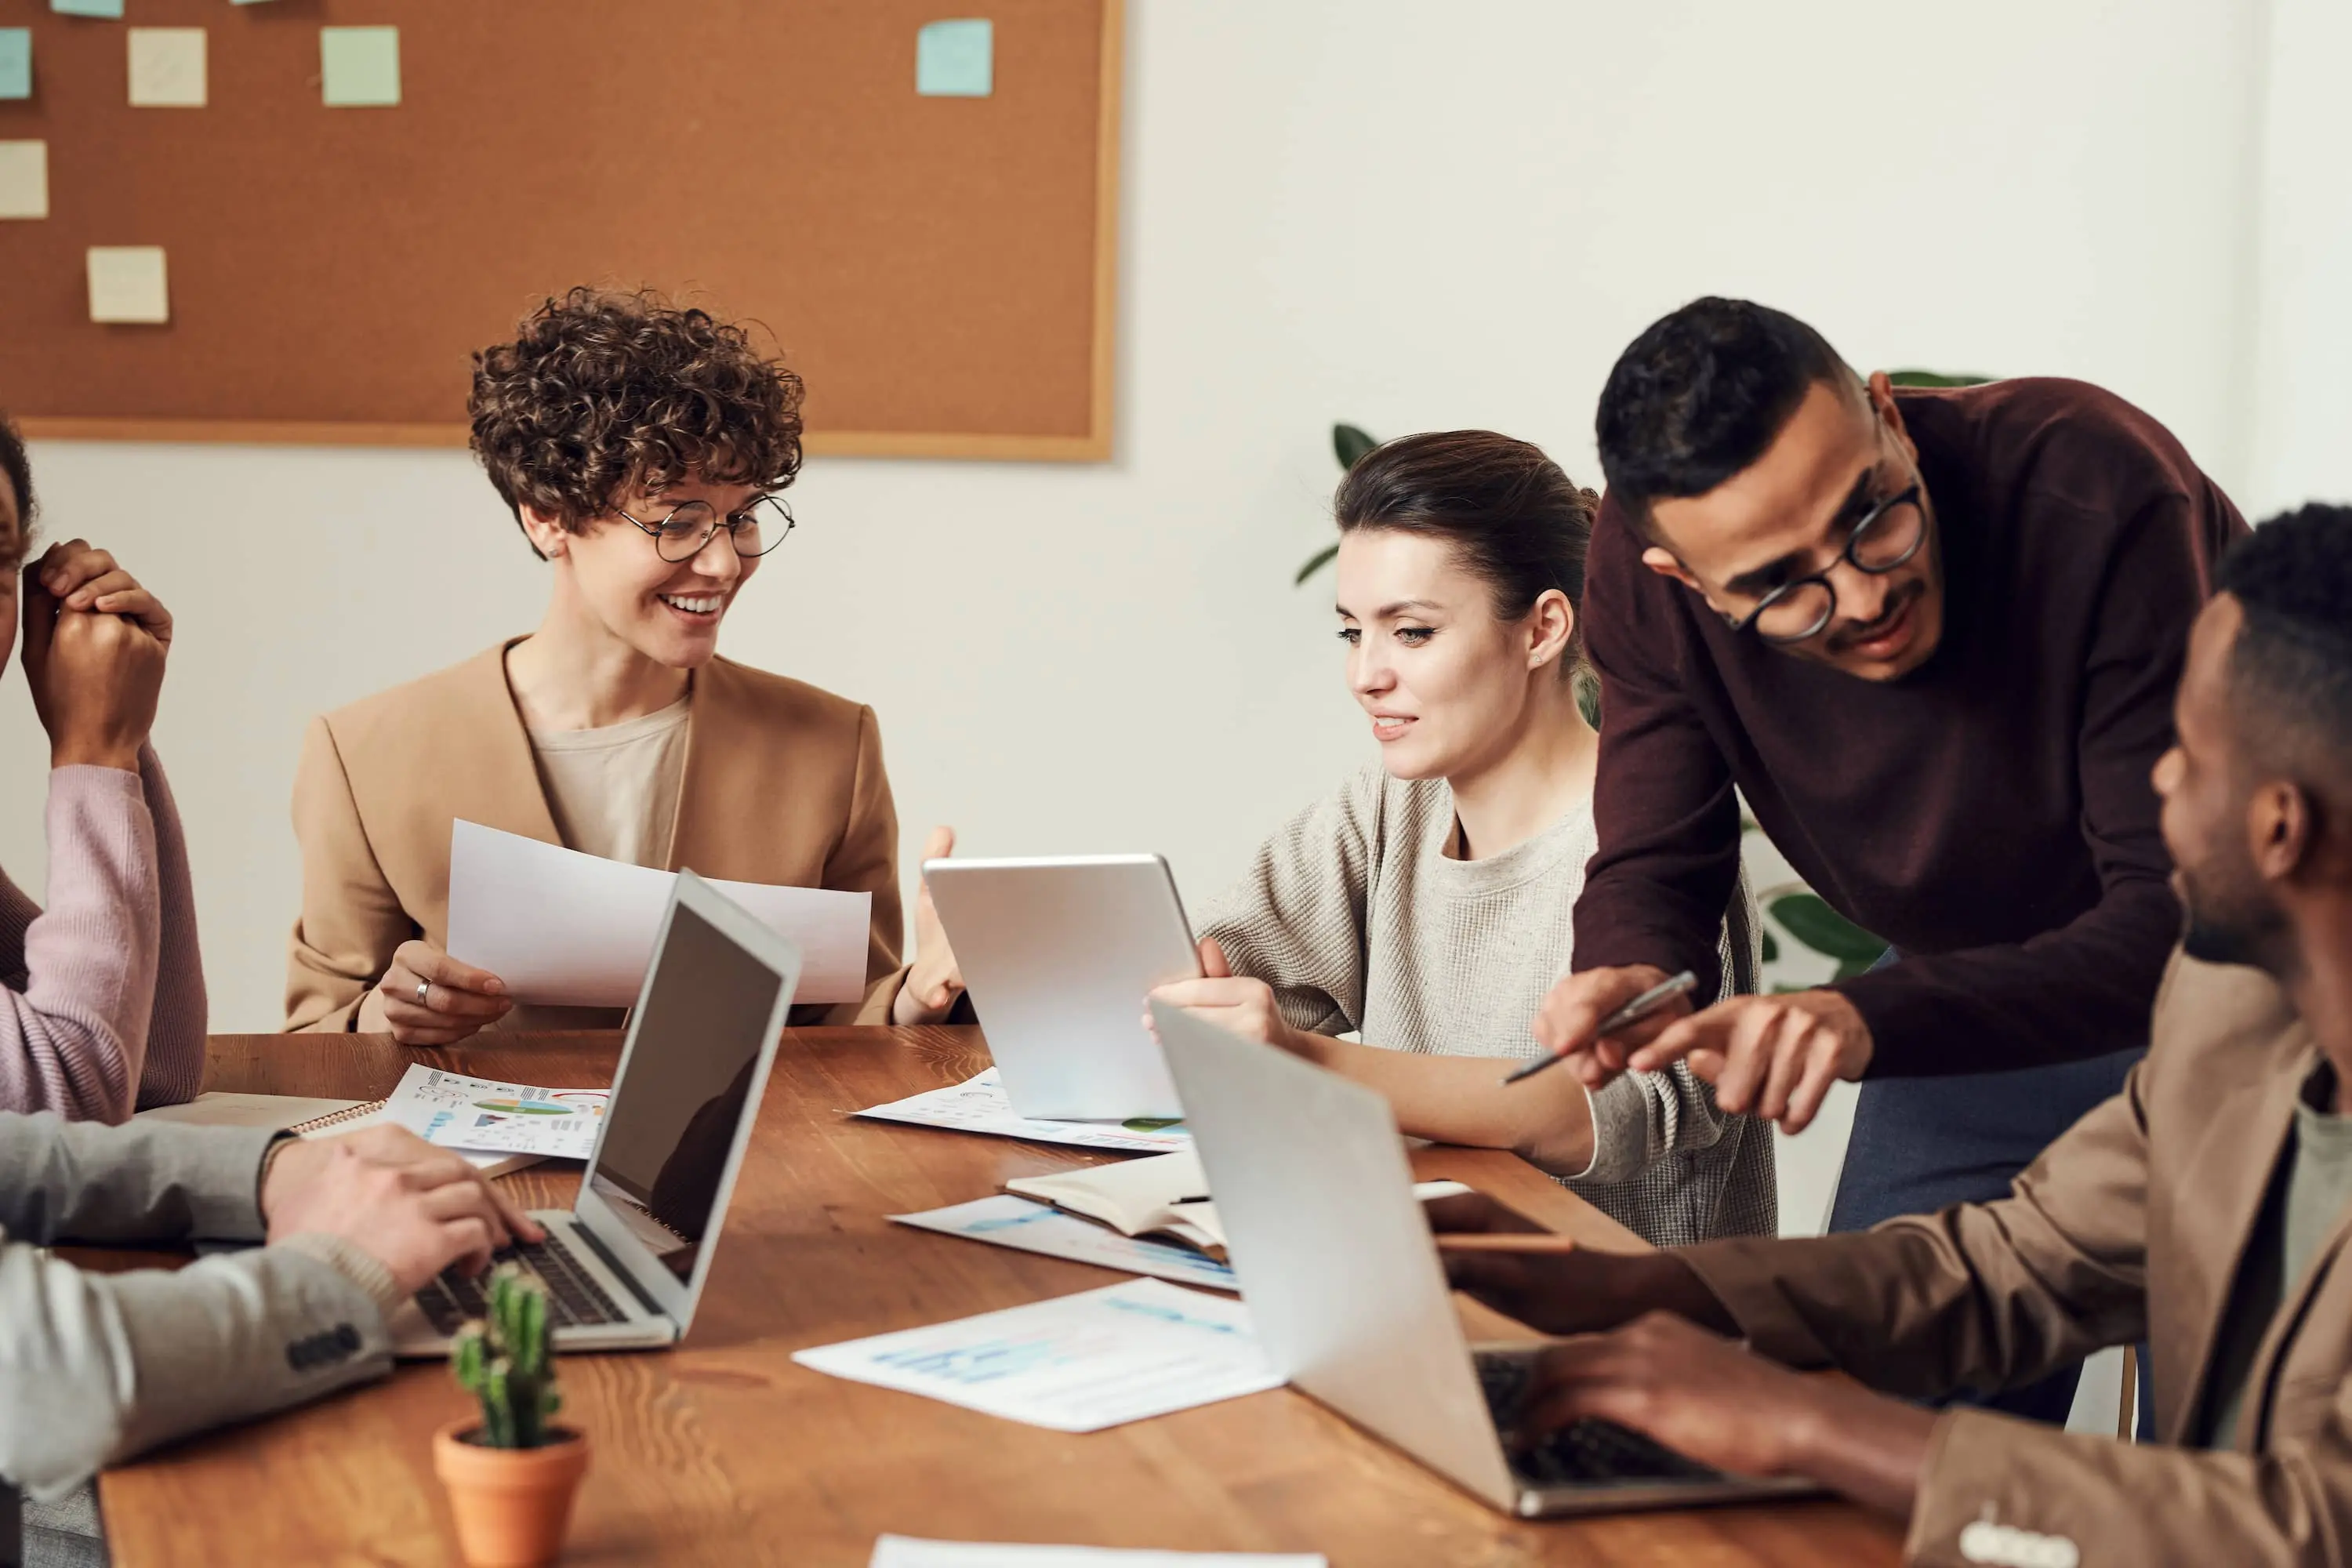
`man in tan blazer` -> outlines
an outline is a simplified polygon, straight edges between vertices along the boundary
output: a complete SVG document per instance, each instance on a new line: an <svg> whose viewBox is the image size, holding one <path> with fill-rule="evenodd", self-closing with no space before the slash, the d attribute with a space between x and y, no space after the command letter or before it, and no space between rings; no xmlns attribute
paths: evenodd
<svg viewBox="0 0 2352 1568"><path fill-rule="evenodd" d="M1808 1476L1909 1520L1906 1560L1922 1564L2339 1564L2352 1562L2352 509L2313 507L2265 525L2222 560L2220 592L2197 621L2176 710L2178 742L2155 772L2189 928L2158 1000L2150 1051L2119 1096L2089 1114L2018 1179L2011 1197L1816 1240L1720 1242L1634 1258L1580 1254L1490 1233L1444 1238L1456 1285L1564 1340L1546 1353L1546 1422L1598 1416L1638 1428L1703 1460L1748 1474ZM1978 1409L1931 1410L1899 1401L2022 1384L2102 1347L2149 1340L2159 1447L2070 1434ZM1490 1204L1457 1200L1440 1226L1488 1233L1532 1227ZM1788 1369L1828 1366L1867 1384L1805 1377Z"/></svg>
<svg viewBox="0 0 2352 1568"><path fill-rule="evenodd" d="M961 993L951 957L923 902L912 983L901 964L896 817L873 710L815 688L717 657L719 626L758 568L794 526L781 496L801 466L801 381L736 327L651 297L578 289L533 312L516 339L477 354L471 395L472 447L551 578L549 606L534 634L315 721L307 735L293 800L303 863L303 906L290 944L286 1026L294 1030L390 1030L404 1045L445 1046L484 1027L612 1027L617 1011L514 1006L502 980L446 952L452 821L460 818L617 860L732 879L871 894L866 997L829 1010L833 1022L937 1019Z"/></svg>

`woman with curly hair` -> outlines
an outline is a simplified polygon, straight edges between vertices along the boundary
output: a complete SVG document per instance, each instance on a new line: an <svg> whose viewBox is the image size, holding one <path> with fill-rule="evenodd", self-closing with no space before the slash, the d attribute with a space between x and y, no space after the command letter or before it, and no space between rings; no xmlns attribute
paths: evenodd
<svg viewBox="0 0 2352 1568"><path fill-rule="evenodd" d="M607 1011L515 1005L499 977L453 960L446 951L451 822L459 817L616 860L755 882L871 893L866 998L834 1010L836 1021L925 1021L919 996L954 998L940 974L908 984L900 964L896 816L871 709L717 656L719 626L767 554L782 544L793 523L782 496L802 465L801 380L758 351L743 329L651 297L577 289L532 313L515 340L476 354L470 405L473 448L531 547L551 568L551 599L539 628L456 666L313 721L299 767L293 812L303 860L303 905L290 942L287 1029L390 1031L404 1046L446 1046L485 1027L612 1027L618 1016Z"/></svg>

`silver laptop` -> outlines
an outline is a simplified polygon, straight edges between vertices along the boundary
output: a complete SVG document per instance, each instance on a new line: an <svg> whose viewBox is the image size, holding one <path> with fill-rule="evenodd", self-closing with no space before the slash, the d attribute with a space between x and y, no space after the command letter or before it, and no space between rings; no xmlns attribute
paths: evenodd
<svg viewBox="0 0 2352 1568"><path fill-rule="evenodd" d="M799 949L688 871L679 873L631 1021L603 1124L572 1210L533 1211L549 1234L542 1244L519 1245L507 1253L546 1284L555 1343L564 1351L644 1348L675 1344L689 1329L801 972ZM483 1315L482 1281L452 1268L398 1310L390 1327L397 1354L440 1356L463 1321Z"/></svg>
<svg viewBox="0 0 2352 1568"><path fill-rule="evenodd" d="M1256 1333L1275 1366L1296 1386L1498 1509L1528 1518L1778 1498L1818 1490L1809 1483L1750 1480L1711 1470L1608 1422L1581 1421L1530 1447L1512 1440L1540 1343L1472 1347L1464 1336L1390 1107L1378 1093L1157 1003L1152 1007Z"/></svg>
<svg viewBox="0 0 2352 1568"><path fill-rule="evenodd" d="M1159 1049L1143 1023L1143 999L1156 985L1200 974L1193 941L1168 864L1155 854L1092 857L929 860L923 870L933 901L970 991L1012 1107L1022 1116L1066 1121L1181 1117L1179 1100Z"/></svg>

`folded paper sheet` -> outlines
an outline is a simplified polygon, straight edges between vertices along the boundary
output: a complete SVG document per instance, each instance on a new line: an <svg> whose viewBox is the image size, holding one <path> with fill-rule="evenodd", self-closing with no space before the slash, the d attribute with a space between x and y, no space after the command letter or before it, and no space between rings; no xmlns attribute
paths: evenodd
<svg viewBox="0 0 2352 1568"><path fill-rule="evenodd" d="M461 820L453 825L447 935L450 956L499 974L516 1001L533 1005L625 1007L635 1003L675 879L671 872L614 862ZM828 1005L858 1001L864 994L871 894L713 880L713 887L799 946L804 961L796 1001Z"/></svg>

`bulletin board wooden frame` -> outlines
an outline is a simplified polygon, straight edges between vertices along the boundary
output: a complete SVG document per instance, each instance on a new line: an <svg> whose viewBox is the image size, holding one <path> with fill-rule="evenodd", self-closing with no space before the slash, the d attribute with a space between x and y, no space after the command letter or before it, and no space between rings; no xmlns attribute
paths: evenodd
<svg viewBox="0 0 2352 1568"><path fill-rule="evenodd" d="M1108 460L1113 444L1120 136L1125 0L1006 0L995 14L1043 7L1091 12L1093 112L1089 254L1083 258L1087 294L1063 359L1083 353L1084 395L1065 397L1056 406L1065 428L991 428L984 420L952 428L860 427L826 419L824 377L812 372L806 448L814 455L1082 462ZM34 438L373 447L463 447L468 433L460 420L156 416L44 409L37 378L16 373L0 379L0 407L11 407L24 434ZM234 8L232 24L267 10L286 26L398 21L403 6L381 4L363 10L342 0L280 0L274 5ZM121 97L122 84L68 58L53 81L50 67L64 49L37 49L36 69L41 95L102 88ZM219 34L226 7L215 0L198 16L172 15L176 0L132 0L131 22L177 25L201 20ZM71 208L72 191L58 187L58 150L52 146L52 224ZM551 280L549 292L572 281L646 285L675 292L673 279L604 278ZM142 115L187 114L186 134L201 135L205 110L149 110ZM476 342L494 342L519 310L476 331ZM144 236L110 232L77 243L144 243ZM222 43L213 44L214 92L222 91ZM907 91L912 95L913 39L909 26L906 45ZM404 75L430 66L411 57L404 37ZM121 33L123 23L80 23L79 27ZM22 134L0 112L0 138ZM789 337L782 345L787 363L801 365ZM957 6L935 5L921 15L958 15ZM0 300L0 333L8 332L8 304ZM1018 362L998 367L1006 377L1024 374ZM329 111L398 115L404 110ZM170 330L116 327L99 331L126 332ZM1000 68L997 91L1013 89ZM708 301L727 314L730 300ZM961 14L989 14L983 4ZM765 320L756 308L740 313ZM812 9L841 11L818 2ZM877 0L849 0L856 7Z"/></svg>

